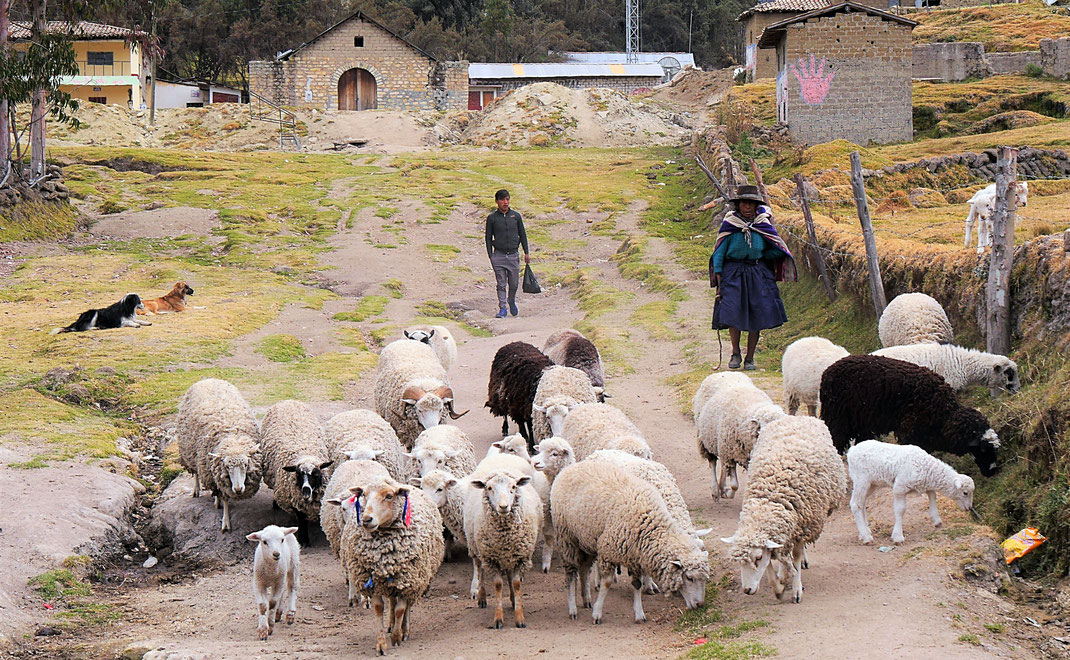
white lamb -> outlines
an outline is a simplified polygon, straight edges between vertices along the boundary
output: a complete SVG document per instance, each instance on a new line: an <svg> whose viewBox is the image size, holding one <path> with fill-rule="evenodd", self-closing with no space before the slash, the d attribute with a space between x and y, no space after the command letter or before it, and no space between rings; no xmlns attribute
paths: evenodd
<svg viewBox="0 0 1070 660"><path fill-rule="evenodd" d="M447 372L451 370L457 359L457 346L456 341L448 329L440 325L418 325L403 329L403 335L408 339L424 343L430 346Z"/></svg>
<svg viewBox="0 0 1070 660"><path fill-rule="evenodd" d="M453 392L444 368L429 346L421 342L402 339L389 344L381 350L374 387L376 410L394 429L402 445L409 449L421 431L444 422L447 415L454 420L466 413L457 414L453 407Z"/></svg>
<svg viewBox="0 0 1070 660"><path fill-rule="evenodd" d="M532 411L534 442L555 435L562 435L562 428L571 411L581 404L597 402L597 395L587 374L578 369L561 366L553 366L543 372L537 387Z"/></svg>
<svg viewBox="0 0 1070 660"><path fill-rule="evenodd" d="M707 401L722 387L738 384L751 384L750 378L742 373L729 371L727 372L716 372L706 377L703 381L693 397L692 404L693 418L697 423L701 412Z"/></svg>
<svg viewBox="0 0 1070 660"><path fill-rule="evenodd" d="M888 347L872 354L909 362L930 369L942 377L953 388L960 391L979 385L1012 393L1018 392L1020 388L1019 372L1016 363L1005 356L965 348L953 345L923 344Z"/></svg>
<svg viewBox="0 0 1070 660"><path fill-rule="evenodd" d="M906 293L898 296L889 303L880 318L878 328L880 340L883 347L888 347L911 344L932 343L948 344L953 340L953 331L945 311L935 299L923 293Z"/></svg>
<svg viewBox="0 0 1070 660"><path fill-rule="evenodd" d="M286 624L294 624L299 583L300 548L295 535L296 527L282 528L272 524L261 530L247 535L247 539L257 542L252 575L253 590L258 610L258 638L265 641L273 631L274 623L281 619L284 606L286 610Z"/></svg>
<svg viewBox="0 0 1070 660"><path fill-rule="evenodd" d="M782 360L783 394L788 414L795 415L801 405L805 405L810 416L817 416L820 394L821 377L825 369L838 360L849 355L847 350L822 337L805 337L794 342L785 349Z"/></svg>
<svg viewBox="0 0 1070 660"><path fill-rule="evenodd" d="M902 518L907 506L906 497L909 493L926 493L929 499L929 513L934 526L938 528L943 524L938 513L936 493L940 492L957 502L964 512L972 508L974 483L971 477L958 473L948 465L932 456L919 447L911 445L895 445L875 440L868 440L857 444L847 451L848 470L853 486L850 504L862 544L873 542L865 508L868 495L883 487L891 487L893 494L894 526L891 537L893 543L903 543Z"/></svg>
<svg viewBox="0 0 1070 660"><path fill-rule="evenodd" d="M435 469L420 477L413 477L409 482L421 489L438 508L446 529L452 534L454 542L467 549L467 541L464 535L463 514L464 493L459 478L441 469ZM447 557L449 556L451 548L447 546Z"/></svg>
<svg viewBox="0 0 1070 660"><path fill-rule="evenodd" d="M577 407L570 413L558 435L571 443L576 461L582 461L595 451L602 449L618 449L648 459L652 457L652 453L640 430L627 416L623 411L609 404L601 403L589 403Z"/></svg>
<svg viewBox="0 0 1070 660"><path fill-rule="evenodd" d="M467 475L475 469L476 465L473 446L465 432L455 426L439 425L425 430L417 436L412 451L406 454L416 465L421 476L435 469L441 469L459 477Z"/></svg>
<svg viewBox="0 0 1070 660"><path fill-rule="evenodd" d="M992 244L992 217L995 211L996 201L996 184L993 183L975 193L969 201L970 209L965 222L965 233L964 246L969 247L973 224L977 223L977 254L983 253L985 247ZM1027 205L1028 199L1028 183L1023 181L1017 183L1016 189L1017 205L1023 207Z"/></svg>
<svg viewBox="0 0 1070 660"><path fill-rule="evenodd" d="M393 479L406 482L410 476L411 466L393 428L376 412L364 409L353 409L336 414L324 426L329 456L336 467L345 460L356 459L375 460L383 464Z"/></svg>
<svg viewBox="0 0 1070 660"><path fill-rule="evenodd" d="M701 413L697 429L700 453L710 464L713 496L716 500L722 497L732 498L739 487L738 466L748 467L752 451L763 426L783 416L785 412L772 401L764 391L749 383L744 385L727 386L720 389L707 402Z"/></svg>

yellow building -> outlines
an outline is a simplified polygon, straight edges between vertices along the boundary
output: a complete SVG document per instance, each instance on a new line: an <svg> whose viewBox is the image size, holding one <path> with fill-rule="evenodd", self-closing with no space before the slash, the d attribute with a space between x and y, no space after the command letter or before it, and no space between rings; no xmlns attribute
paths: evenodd
<svg viewBox="0 0 1070 660"><path fill-rule="evenodd" d="M50 32L68 34L72 38L80 75L62 77L60 88L79 101L121 105L135 109L148 106L149 68L134 43L127 44L126 39L132 32L127 28L88 22L75 23L52 21L47 25ZM15 22L10 24L9 37L16 50L26 50L31 35L30 24Z"/></svg>

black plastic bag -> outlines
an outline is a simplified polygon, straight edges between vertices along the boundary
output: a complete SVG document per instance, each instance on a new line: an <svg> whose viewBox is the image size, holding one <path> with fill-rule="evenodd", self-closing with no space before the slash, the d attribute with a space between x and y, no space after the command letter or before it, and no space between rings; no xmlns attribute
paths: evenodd
<svg viewBox="0 0 1070 660"><path fill-rule="evenodd" d="M538 294L542 292L541 288L532 270L529 265L526 264L523 279L522 288L523 292L530 294Z"/></svg>

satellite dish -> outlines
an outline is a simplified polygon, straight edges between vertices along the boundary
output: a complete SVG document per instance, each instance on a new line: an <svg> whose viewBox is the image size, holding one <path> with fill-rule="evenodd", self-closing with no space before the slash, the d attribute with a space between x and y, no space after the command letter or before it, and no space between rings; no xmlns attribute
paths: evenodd
<svg viewBox="0 0 1070 660"><path fill-rule="evenodd" d="M682 66L678 59L674 57L668 56L658 60L659 65L663 68L664 73L663 82L671 81L674 76L681 70Z"/></svg>

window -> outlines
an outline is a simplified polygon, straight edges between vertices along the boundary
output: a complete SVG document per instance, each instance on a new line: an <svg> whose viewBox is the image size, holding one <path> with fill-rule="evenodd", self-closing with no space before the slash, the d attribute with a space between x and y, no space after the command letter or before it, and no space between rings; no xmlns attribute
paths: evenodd
<svg viewBox="0 0 1070 660"><path fill-rule="evenodd" d="M362 36L355 36L354 39L354 47L364 47L364 37Z"/></svg>
<svg viewBox="0 0 1070 660"><path fill-rule="evenodd" d="M101 96L88 96L88 101L92 103L107 104L107 97Z"/></svg>
<svg viewBox="0 0 1070 660"><path fill-rule="evenodd" d="M114 63L114 53L110 52L87 52L87 64L92 65L97 65L112 66Z"/></svg>

